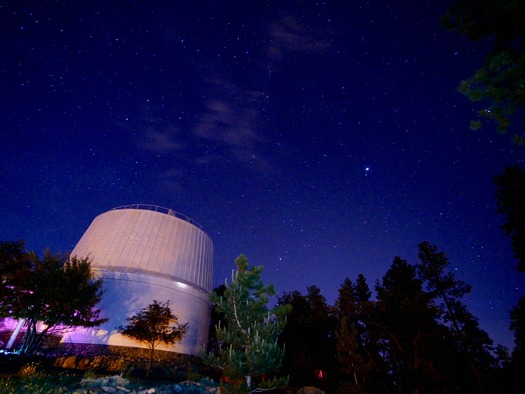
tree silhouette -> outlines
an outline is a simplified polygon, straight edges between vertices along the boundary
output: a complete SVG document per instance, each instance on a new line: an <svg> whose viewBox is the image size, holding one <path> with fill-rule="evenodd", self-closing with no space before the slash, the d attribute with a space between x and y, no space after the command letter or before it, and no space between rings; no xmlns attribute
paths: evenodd
<svg viewBox="0 0 525 394"><path fill-rule="evenodd" d="M339 293L335 305L335 315L338 321L338 327L335 333L336 343L337 359L340 375L340 389L346 392L353 392L357 393L363 391L366 380L372 369L373 363L369 353L364 345L367 337L365 333L366 321L364 321L366 307L364 305L369 299L371 295L363 275L359 275L358 282L355 286L349 278L346 277L339 289Z"/></svg>
<svg viewBox="0 0 525 394"><path fill-rule="evenodd" d="M474 75L461 83L458 90L464 94L472 101L483 101L486 107L478 112L479 118L471 121L471 129L478 130L483 125L483 119L487 119L496 123L499 131L506 132L511 124L511 120L517 112L525 107L525 25L522 20L525 13L525 1L521 0L510 1L506 0L483 1L475 0L457 0L449 9L442 19L444 26L474 40L491 39L493 43L493 48L486 58L484 66L475 71ZM525 131L522 123L521 130L512 138L517 144L525 144Z"/></svg>
<svg viewBox="0 0 525 394"><path fill-rule="evenodd" d="M178 324L177 316L172 313L168 302L164 303L154 300L153 303L142 309L136 314L128 318L126 327L120 326L118 330L122 334L143 343L150 351L150 360L147 371L147 376L149 377L153 360L154 350L160 343L171 344L181 340L186 333L188 328L188 324Z"/></svg>
<svg viewBox="0 0 525 394"><path fill-rule="evenodd" d="M477 318L472 315L462 301L471 290L471 286L460 280L456 279L454 274L446 271L450 263L445 253L439 252L437 247L427 242L419 244L419 258L421 262L416 265L419 276L439 307L441 323L449 327L459 352L454 361L458 364L463 359L469 366L480 392L484 392L482 381L478 369L488 369L495 361L491 355L492 347L492 341L486 332L480 328ZM462 367L458 365L458 370Z"/></svg>
<svg viewBox="0 0 525 394"><path fill-rule="evenodd" d="M17 243L2 243L0 247L1 269L0 313L5 316L9 316L16 319L25 319L26 333L22 346L17 350L20 354L29 355L36 351L48 335L77 327L95 327L108 320L99 318L100 310L94 308L102 298L102 279L95 279L92 273L89 259L65 258L58 254L53 256L48 249L42 259L34 253L23 250L23 242Z"/></svg>
<svg viewBox="0 0 525 394"><path fill-rule="evenodd" d="M371 323L377 327L376 334L385 365L389 369L385 371L391 382L391 386L396 386L400 392L424 392L429 391L433 388L437 389L440 384L436 369L435 357L437 350L434 345L439 338L442 331L435 320L437 312L431 301L432 296L423 290L421 280L417 279L415 267L396 256L388 272L383 276L382 281L376 284L377 300L373 318Z"/></svg>
<svg viewBox="0 0 525 394"><path fill-rule="evenodd" d="M515 258L518 260L517 268L519 272L525 272L525 172L519 166L510 166L504 170L502 174L494 177L493 180L496 187L496 197L498 212L504 215L506 220L502 227L505 234L511 237L511 248Z"/></svg>

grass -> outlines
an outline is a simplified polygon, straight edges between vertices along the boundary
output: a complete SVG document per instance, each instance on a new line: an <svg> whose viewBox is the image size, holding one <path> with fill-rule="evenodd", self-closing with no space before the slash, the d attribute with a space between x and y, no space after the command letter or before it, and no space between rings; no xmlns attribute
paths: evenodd
<svg viewBox="0 0 525 394"><path fill-rule="evenodd" d="M38 362L30 362L23 365L19 372L15 375L0 378L0 394L60 394L69 392L70 389L79 385L81 378L77 375L65 373L53 374L46 372Z"/></svg>
<svg viewBox="0 0 525 394"><path fill-rule="evenodd" d="M110 382L125 386L129 389L137 389L141 387L158 387L169 384L173 384L181 380L173 376L169 377L161 376L146 378L142 375L130 377L112 376L105 373L99 373L92 370L66 370L52 366L49 359L29 358L25 359L13 354L7 355L3 353L0 357L0 394L64 394L79 390L86 392L93 388L106 385ZM190 374L184 374L184 380L190 377ZM193 374L192 378L196 378L198 374Z"/></svg>

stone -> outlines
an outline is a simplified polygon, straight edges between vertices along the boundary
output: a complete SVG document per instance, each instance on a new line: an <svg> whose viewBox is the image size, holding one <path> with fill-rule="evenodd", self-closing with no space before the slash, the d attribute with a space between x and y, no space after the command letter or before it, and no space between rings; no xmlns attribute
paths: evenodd
<svg viewBox="0 0 525 394"><path fill-rule="evenodd" d="M74 355L72 356L70 356L65 359L62 365L62 368L68 368L72 369L76 368L76 356Z"/></svg>
<svg viewBox="0 0 525 394"><path fill-rule="evenodd" d="M117 389L112 387L106 386L102 386L101 389L103 392L110 393L114 393L118 390Z"/></svg>
<svg viewBox="0 0 525 394"><path fill-rule="evenodd" d="M130 383L128 379L123 377L119 375L116 375L109 378L109 384L113 385L114 386L118 385L121 386L126 386Z"/></svg>
<svg viewBox="0 0 525 394"><path fill-rule="evenodd" d="M127 389L126 387L120 386L116 385L118 386L115 386L116 389L124 392L128 393L132 390Z"/></svg>
<svg viewBox="0 0 525 394"><path fill-rule="evenodd" d="M89 358L85 357L79 361L77 366L78 366L79 369L87 369L90 363L90 362Z"/></svg>
<svg viewBox="0 0 525 394"><path fill-rule="evenodd" d="M92 368L95 369L99 368L101 367L102 357L98 356L95 356L92 363Z"/></svg>

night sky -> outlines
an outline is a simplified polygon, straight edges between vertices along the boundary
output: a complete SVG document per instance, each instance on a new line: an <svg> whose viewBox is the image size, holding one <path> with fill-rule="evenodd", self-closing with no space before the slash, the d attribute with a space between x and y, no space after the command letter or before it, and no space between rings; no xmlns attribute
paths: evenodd
<svg viewBox="0 0 525 394"><path fill-rule="evenodd" d="M466 304L495 341L512 347L512 334L508 329L510 308L525 291L510 250L510 241L499 229L504 217L497 215L492 177L509 165L524 163L525 149L511 144L509 136L488 128L473 133L468 126L479 107L455 91L459 83L481 66L491 42L474 43L441 27L438 21L452 2L420 1L16 1L0 2L0 240L24 239L29 250L70 252L96 215L118 206L139 203L169 207L200 222L215 243L214 286L229 278L235 258L243 252L253 265L264 265L264 283L274 283L278 294L316 284L331 304L343 279L363 273L371 286L384 275L396 255L416 264L418 243L429 240L447 254L457 277L474 286Z"/></svg>

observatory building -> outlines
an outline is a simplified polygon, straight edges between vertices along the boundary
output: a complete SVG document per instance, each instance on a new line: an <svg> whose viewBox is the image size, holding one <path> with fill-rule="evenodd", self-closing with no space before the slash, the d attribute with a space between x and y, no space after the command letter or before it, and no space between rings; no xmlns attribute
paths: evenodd
<svg viewBox="0 0 525 394"><path fill-rule="evenodd" d="M160 344L157 349L190 354L199 354L207 340L210 315L209 294L211 290L213 263L213 243L199 224L187 217L169 209L150 205L129 205L115 208L96 217L71 253L79 258L90 257L93 273L104 278L104 295L100 304L101 316L110 320L97 328L76 330L65 335L62 342L114 345L133 347L145 347L139 343L118 333L117 327L126 325L126 319L154 301L165 302L169 300L171 310L178 318L179 324L188 323L188 331L181 342L171 345Z"/></svg>

